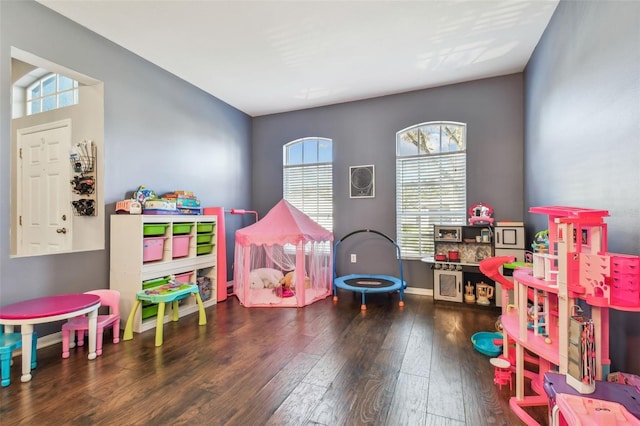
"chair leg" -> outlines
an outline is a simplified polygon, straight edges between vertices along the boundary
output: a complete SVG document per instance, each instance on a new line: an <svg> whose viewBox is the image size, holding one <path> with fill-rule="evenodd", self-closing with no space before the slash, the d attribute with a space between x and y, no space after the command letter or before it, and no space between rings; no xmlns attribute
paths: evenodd
<svg viewBox="0 0 640 426"><path fill-rule="evenodd" d="M80 346L84 346L84 342L85 332L84 330L77 330L77 346L82 347Z"/></svg>
<svg viewBox="0 0 640 426"><path fill-rule="evenodd" d="M103 331L105 331L101 328L97 328L96 341L96 355L99 356L102 354L103 335Z"/></svg>
<svg viewBox="0 0 640 426"><path fill-rule="evenodd" d="M119 335L120 321L118 320L114 323L113 328L113 343L115 344L119 343L120 340Z"/></svg>
<svg viewBox="0 0 640 426"><path fill-rule="evenodd" d="M1 386L4 387L8 386L10 383L10 373L11 355L11 351L9 351L0 353L0 359L1 381Z"/></svg>
<svg viewBox="0 0 640 426"><path fill-rule="evenodd" d="M35 369L37 366L37 358L36 360L37 352L37 343L38 337L36 332L33 332L32 337L32 348L31 365L31 369Z"/></svg>
<svg viewBox="0 0 640 426"><path fill-rule="evenodd" d="M62 336L62 358L67 358L69 357L69 353L70 343L69 344L70 336L70 332L67 328L63 327L61 332Z"/></svg>

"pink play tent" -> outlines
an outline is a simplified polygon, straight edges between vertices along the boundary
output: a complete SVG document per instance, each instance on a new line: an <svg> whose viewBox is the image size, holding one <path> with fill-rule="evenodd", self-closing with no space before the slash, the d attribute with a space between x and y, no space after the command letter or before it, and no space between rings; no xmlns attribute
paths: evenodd
<svg viewBox="0 0 640 426"><path fill-rule="evenodd" d="M260 220L254 224L236 231L234 270L234 292L243 305L249 307L302 307L323 299L331 294L332 282L332 233L321 226L285 200L281 200ZM283 281L288 283L283 287Z"/></svg>

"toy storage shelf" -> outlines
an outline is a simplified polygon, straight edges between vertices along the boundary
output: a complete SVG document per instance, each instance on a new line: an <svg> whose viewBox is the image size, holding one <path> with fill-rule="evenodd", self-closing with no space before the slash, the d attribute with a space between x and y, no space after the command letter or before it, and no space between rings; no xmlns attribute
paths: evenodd
<svg viewBox="0 0 640 426"><path fill-rule="evenodd" d="M216 303L215 291L217 280L217 253L215 244L198 242L198 236L205 234L212 236L211 241L216 242L216 216L198 215L111 215L110 248L110 288L121 292L120 309L122 318L127 318L133 306L137 292L143 289L143 282L162 279L172 275L184 277L190 282L195 283L197 277L207 277L211 283L211 297L203 301L206 308ZM134 318L133 331L138 333L155 328L156 322L155 314L143 319L142 310L138 309ZM184 316L198 311L195 298L189 297L181 302L178 315ZM170 322L171 312L169 308L163 322ZM125 322L121 320L121 325L124 329Z"/></svg>

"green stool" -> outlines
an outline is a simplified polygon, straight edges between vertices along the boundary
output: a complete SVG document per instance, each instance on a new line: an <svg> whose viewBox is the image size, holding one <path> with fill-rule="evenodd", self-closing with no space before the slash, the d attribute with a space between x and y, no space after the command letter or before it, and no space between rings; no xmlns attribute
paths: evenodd
<svg viewBox="0 0 640 426"><path fill-rule="evenodd" d="M143 301L158 304L156 327L155 346L161 346L163 343L163 330L165 307L165 303L172 303L172 321L178 321L178 302L192 295L195 295L199 310L199 325L206 325L206 316L202 300L199 293L198 286L194 284L182 284L178 285L172 284L168 284L137 292L134 305L128 317L123 336L123 340L129 340L133 339L133 319L137 310Z"/></svg>

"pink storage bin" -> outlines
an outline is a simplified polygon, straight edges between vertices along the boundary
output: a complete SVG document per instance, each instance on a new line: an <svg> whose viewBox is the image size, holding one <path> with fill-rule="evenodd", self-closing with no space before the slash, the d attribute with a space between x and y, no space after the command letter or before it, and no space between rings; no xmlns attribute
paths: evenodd
<svg viewBox="0 0 640 426"><path fill-rule="evenodd" d="M190 280L192 273L193 272L187 272L183 273L175 275L176 282L177 281L181 283L188 283L192 282Z"/></svg>
<svg viewBox="0 0 640 426"><path fill-rule="evenodd" d="M191 236L189 235L182 235L178 236L173 236L173 242L172 257L175 258L187 256L189 253L189 247Z"/></svg>
<svg viewBox="0 0 640 426"><path fill-rule="evenodd" d="M143 262L147 262L159 260L163 259L164 244L167 237L148 237L143 239Z"/></svg>

